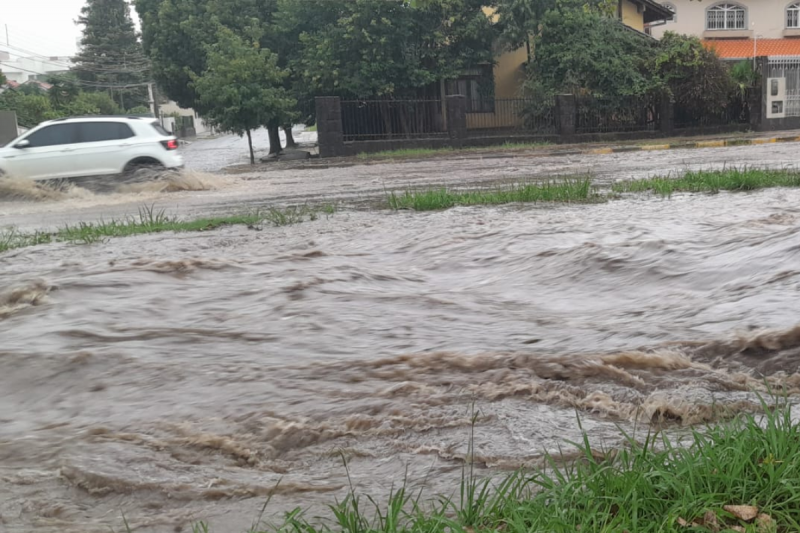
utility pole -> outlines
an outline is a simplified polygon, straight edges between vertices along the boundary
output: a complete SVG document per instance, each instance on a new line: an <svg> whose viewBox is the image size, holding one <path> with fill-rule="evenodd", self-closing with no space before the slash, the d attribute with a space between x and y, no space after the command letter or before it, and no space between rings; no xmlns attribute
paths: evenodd
<svg viewBox="0 0 800 533"><path fill-rule="evenodd" d="M155 86L153 82L148 82L147 85L150 104L151 110L155 118L159 118L159 108L158 103L156 97L156 90Z"/></svg>
<svg viewBox="0 0 800 533"><path fill-rule="evenodd" d="M10 48L9 32L8 26L9 25L5 24L6 38L7 44Z"/></svg>

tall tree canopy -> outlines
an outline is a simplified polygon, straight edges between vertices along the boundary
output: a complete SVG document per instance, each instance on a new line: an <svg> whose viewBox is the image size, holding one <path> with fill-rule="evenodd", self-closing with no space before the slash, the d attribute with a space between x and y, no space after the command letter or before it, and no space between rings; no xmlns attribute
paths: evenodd
<svg viewBox="0 0 800 533"><path fill-rule="evenodd" d="M149 62L144 54L132 21L129 6L125 0L87 0L76 23L83 26L80 52L73 59L75 66L73 70L85 89L110 92L124 109L148 104L149 99L146 84L148 77Z"/></svg>

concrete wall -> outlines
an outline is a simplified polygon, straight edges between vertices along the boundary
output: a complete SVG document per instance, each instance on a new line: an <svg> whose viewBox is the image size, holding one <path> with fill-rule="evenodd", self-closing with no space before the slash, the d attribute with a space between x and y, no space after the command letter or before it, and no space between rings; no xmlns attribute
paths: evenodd
<svg viewBox="0 0 800 533"><path fill-rule="evenodd" d="M210 127L199 117L193 109L186 109L179 107L177 103L170 101L165 104L159 106L159 112L164 116L164 127L171 131L170 127L174 125L174 121L168 116L176 113L181 116L190 116L194 117L194 122L195 132L199 135L210 131Z"/></svg>
<svg viewBox="0 0 800 533"><path fill-rule="evenodd" d="M676 9L676 21L653 27L652 32L654 37L661 38L665 32L669 31L706 38L752 38L754 34L763 39L775 39L800 36L800 30L789 30L785 29L786 21L786 7L794 2L787 0L725 0L726 2L741 5L747 9L747 29L743 31L718 30L712 31L706 31L706 9L722 2L689 0L669 0L664 2L673 5Z"/></svg>
<svg viewBox="0 0 800 533"><path fill-rule="evenodd" d="M16 113L13 111L0 110L0 145L4 145L17 137L19 132L18 127Z"/></svg>
<svg viewBox="0 0 800 533"><path fill-rule="evenodd" d="M644 16L640 6L639 6L630 0L623 0L621 6L621 19L624 24L632 28L642 32L644 31Z"/></svg>

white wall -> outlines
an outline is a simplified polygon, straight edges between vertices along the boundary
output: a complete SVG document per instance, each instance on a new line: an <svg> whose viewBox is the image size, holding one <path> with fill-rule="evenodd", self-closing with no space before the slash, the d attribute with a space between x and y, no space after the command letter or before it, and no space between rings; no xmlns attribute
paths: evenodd
<svg viewBox="0 0 800 533"><path fill-rule="evenodd" d="M72 64L68 57L58 57L51 60L35 57L16 57L11 60L7 60L3 59L0 63L0 68L7 79L20 83L23 83L37 76L41 76L43 82L47 75L66 72Z"/></svg>
<svg viewBox="0 0 800 533"><path fill-rule="evenodd" d="M194 122L195 130L198 135L208 132L210 129L207 125L196 113L193 109L186 109L179 107L174 101L170 101L159 106L159 112L164 116L164 127L171 131L171 128L174 123L174 120L167 116L176 113L182 116L194 116Z"/></svg>
<svg viewBox="0 0 800 533"><path fill-rule="evenodd" d="M677 21L651 28L654 37L661 38L666 31L671 31L682 34L694 35L703 38L751 38L755 35L764 39L778 39L786 37L800 35L800 30L785 31L786 17L786 7L795 2L790 0L743 0L739 1L727 0L718 1L710 0L668 0L661 3L674 5L676 9ZM706 31L706 10L710 7L720 3L728 3L739 4L747 9L747 29L743 31Z"/></svg>

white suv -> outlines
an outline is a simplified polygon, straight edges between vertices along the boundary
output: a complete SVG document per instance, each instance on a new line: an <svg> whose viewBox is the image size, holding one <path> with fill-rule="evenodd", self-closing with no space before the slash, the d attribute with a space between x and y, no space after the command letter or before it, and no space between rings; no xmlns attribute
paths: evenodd
<svg viewBox="0 0 800 533"><path fill-rule="evenodd" d="M110 175L125 173L132 173L141 168L174 168L183 166L183 158L178 152L178 141L151 118L109 116L59 119L42 123L0 149L0 174L36 180Z"/></svg>

